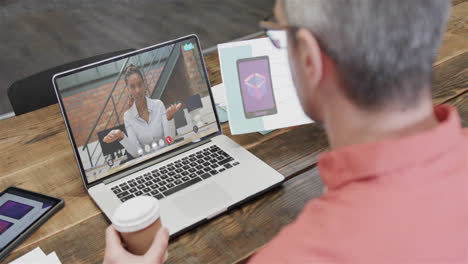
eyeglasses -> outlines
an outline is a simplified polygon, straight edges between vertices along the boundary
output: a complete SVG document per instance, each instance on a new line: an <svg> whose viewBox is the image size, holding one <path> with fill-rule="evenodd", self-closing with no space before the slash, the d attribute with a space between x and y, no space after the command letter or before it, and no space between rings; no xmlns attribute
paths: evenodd
<svg viewBox="0 0 468 264"><path fill-rule="evenodd" d="M282 25L276 22L263 20L259 22L260 28L264 29L266 35L274 46L279 49L283 49L287 47L288 41L286 36L294 40L296 34L300 27L289 25ZM317 40L320 47L332 60L337 61L337 55L329 49L318 39Z"/></svg>
<svg viewBox="0 0 468 264"><path fill-rule="evenodd" d="M259 24L260 28L264 29L266 35L274 46L279 49L283 49L287 47L287 41L286 34L283 32L295 34L298 28L293 26L284 26L272 21L267 21L263 20L265 21L260 21Z"/></svg>

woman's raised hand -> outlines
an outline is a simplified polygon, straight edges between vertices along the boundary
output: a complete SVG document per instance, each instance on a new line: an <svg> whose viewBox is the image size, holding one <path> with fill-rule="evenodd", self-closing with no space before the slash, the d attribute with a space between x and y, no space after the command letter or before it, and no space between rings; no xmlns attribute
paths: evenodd
<svg viewBox="0 0 468 264"><path fill-rule="evenodd" d="M180 108L182 104L180 103L176 104L178 105L173 104L168 108L166 112L166 116L168 121L172 120L172 119L174 115Z"/></svg>
<svg viewBox="0 0 468 264"><path fill-rule="evenodd" d="M117 140L122 140L125 136L124 134L121 130L117 129L116 130L112 130L104 137L103 141L106 143L111 143Z"/></svg>

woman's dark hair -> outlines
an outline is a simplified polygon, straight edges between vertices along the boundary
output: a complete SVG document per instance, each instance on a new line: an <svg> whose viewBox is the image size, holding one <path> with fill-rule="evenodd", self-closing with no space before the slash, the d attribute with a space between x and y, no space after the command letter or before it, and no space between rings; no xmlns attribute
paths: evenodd
<svg viewBox="0 0 468 264"><path fill-rule="evenodd" d="M133 64L129 64L124 70L124 78L127 88L128 86L128 78L133 74L137 74L141 77L144 82L145 80L144 76L143 74L137 66ZM129 93L126 109L125 111L126 111L131 108L134 103L134 100Z"/></svg>
<svg viewBox="0 0 468 264"><path fill-rule="evenodd" d="M128 79L130 75L135 74L139 74L143 81L145 80L143 73L140 70L136 65L132 64L129 64L124 70L124 79L127 86L128 84Z"/></svg>

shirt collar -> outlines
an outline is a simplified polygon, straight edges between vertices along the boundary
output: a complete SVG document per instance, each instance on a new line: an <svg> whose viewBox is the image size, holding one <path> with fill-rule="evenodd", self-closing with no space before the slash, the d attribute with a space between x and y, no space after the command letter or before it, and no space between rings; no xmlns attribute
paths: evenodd
<svg viewBox="0 0 468 264"><path fill-rule="evenodd" d="M138 118L142 120L142 119L139 115L138 111L136 107L136 104L135 101L130 109L135 118ZM152 108L150 104L153 102L147 97L145 97L146 102L147 104L148 112L150 113L152 112Z"/></svg>
<svg viewBox="0 0 468 264"><path fill-rule="evenodd" d="M448 105L441 105L434 107L434 113L440 122L438 126L429 130L414 135L371 143L345 147L332 151L324 153L319 157L318 166L320 174L325 184L330 188L335 188L344 184L361 179L378 176L384 173L403 168L428 160L444 153L459 143L463 138L463 132L457 110L453 107Z"/></svg>

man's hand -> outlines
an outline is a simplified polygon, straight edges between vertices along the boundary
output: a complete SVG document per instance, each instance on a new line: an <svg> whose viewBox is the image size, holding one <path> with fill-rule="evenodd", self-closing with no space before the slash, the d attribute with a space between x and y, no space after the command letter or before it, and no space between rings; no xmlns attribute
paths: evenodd
<svg viewBox="0 0 468 264"><path fill-rule="evenodd" d="M106 231L106 245L103 264L116 264L120 263L125 264L131 263L152 264L162 264L164 261L165 254L167 250L169 237L169 233L167 228L163 227L159 230L151 246L145 255L142 256L134 255L125 250L121 244L119 233L118 233L111 224Z"/></svg>
<svg viewBox="0 0 468 264"><path fill-rule="evenodd" d="M182 104L180 103L176 105L172 104L167 110L166 113L167 119L168 121L172 120L172 119L174 115L180 108Z"/></svg>
<svg viewBox="0 0 468 264"><path fill-rule="evenodd" d="M106 143L111 143L117 140L121 140L124 139L125 135L124 134L121 130L118 129L110 131L104 138L103 141Z"/></svg>

